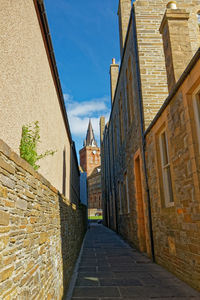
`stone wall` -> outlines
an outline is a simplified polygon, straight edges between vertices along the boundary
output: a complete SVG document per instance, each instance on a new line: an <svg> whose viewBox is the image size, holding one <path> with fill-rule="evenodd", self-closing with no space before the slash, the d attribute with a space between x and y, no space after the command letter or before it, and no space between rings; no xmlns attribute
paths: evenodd
<svg viewBox="0 0 200 300"><path fill-rule="evenodd" d="M71 203L63 196L43 177L39 173L35 172L29 164L23 160L15 153L0 139L0 270L0 298L7 300L21 299L25 300L38 299L61 299L66 291L69 281L84 235L86 227L86 210L85 206Z"/></svg>
<svg viewBox="0 0 200 300"><path fill-rule="evenodd" d="M170 106L165 111L165 121L161 116L161 111L168 100L167 81L162 39L159 29L163 15L166 9L166 4L170 1L154 0L150 1L136 0L133 5L133 9L128 29L114 98L109 122L105 127L103 143L102 186L103 193L104 220L105 224L120 234L132 245L149 256L153 258L153 239L155 244L155 260L196 288L199 288L199 242L197 238L199 231L199 181L199 159L198 136L194 119L192 93L200 84L199 61L197 64L198 52L192 57L199 46L200 35L196 13L199 9L199 1L178 1L178 6L190 13L189 24L189 31L192 50L190 65L183 75L176 87L177 96L171 102ZM156 156L156 133L149 129L153 121L161 125L161 130L166 125L170 142L173 147L170 154L173 166L172 181L174 192L174 206L163 208L159 182L162 177L158 172L158 164ZM147 162L148 176L146 175L145 156L145 129L150 131L147 140ZM151 222L151 212L153 220L153 237ZM181 94L177 91L183 83Z"/></svg>
<svg viewBox="0 0 200 300"><path fill-rule="evenodd" d="M137 39L139 55L139 60L141 77L144 113L145 119L145 127L146 129L160 108L168 94L167 78L166 74L165 59L163 48L162 36L159 31L160 25L169 0L153 0L149 1L145 0L137 0L134 2L135 12L135 18L137 29ZM179 0L177 3L177 8L184 9L190 14L189 23L189 28L190 40L192 48L192 52L190 58L191 59L199 47L200 39L200 33L197 20L197 13L200 8L199 0ZM185 67L187 62L184 61ZM183 37L184 39L184 32Z"/></svg>
<svg viewBox="0 0 200 300"><path fill-rule="evenodd" d="M102 215L102 200L101 181L101 167L97 168L94 169L93 173L89 176L87 181L88 185L88 216L95 216L95 214L99 214Z"/></svg>
<svg viewBox="0 0 200 300"><path fill-rule="evenodd" d="M147 135L146 155L148 176L153 222L153 232L156 262L162 265L194 287L200 290L200 242L199 238L200 230L200 155L197 130L197 121L194 114L194 95L200 91L200 60L198 62L186 80L157 120L154 125L149 131ZM166 130L168 145L168 151L172 185L173 201L170 206L166 204L163 184L163 176L161 168L160 148L159 139L160 133L163 129Z"/></svg>
<svg viewBox="0 0 200 300"><path fill-rule="evenodd" d="M105 189L105 198L108 203L106 210L109 218L109 225L112 229L116 230L132 245L141 250L138 234L137 203L135 199L136 190L135 186L134 165L134 155L138 150L142 148L142 140L140 108L140 102L138 86L137 60L136 43L134 39L133 18L130 21L130 26L127 35L127 40L123 58L120 68L120 72L111 114L109 124L104 135L104 150L105 156L103 170L104 181L102 181L103 189ZM132 83L133 91L132 99L130 96L130 101L132 101L132 114L130 124L129 123L129 115L130 107L128 99L127 82L127 70L132 73L132 81L130 81L130 86ZM145 252L151 255L149 238L148 217L148 212L146 208L143 217L146 234L145 238L146 248ZM123 105L120 113L120 101ZM123 139L121 139L121 133L123 130ZM127 177L127 182L125 182L125 174ZM123 128L119 127L123 124ZM144 176L141 180L144 181Z"/></svg>

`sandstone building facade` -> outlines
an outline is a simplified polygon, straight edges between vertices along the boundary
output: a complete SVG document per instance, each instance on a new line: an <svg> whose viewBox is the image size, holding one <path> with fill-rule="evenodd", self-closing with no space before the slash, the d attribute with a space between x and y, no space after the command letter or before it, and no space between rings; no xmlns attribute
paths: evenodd
<svg viewBox="0 0 200 300"><path fill-rule="evenodd" d="M119 233L133 245L159 263L196 288L200 290L200 247L198 239L200 232L200 139L200 105L199 101L200 81L199 61L200 53L199 47L200 43L199 16L200 8L199 1L182 1L172 2L154 0L150 1L136 0L132 6L130 0L119 0L119 23L121 62L120 69L113 59L110 67L112 108L109 122L104 127L104 118L101 119L102 192L104 215L104 222Z"/></svg>
<svg viewBox="0 0 200 300"><path fill-rule="evenodd" d="M83 171L87 173L88 201L88 217L100 215L102 215L102 211L101 180L101 164L100 149L97 144L94 134L92 126L90 119L89 121L88 128L85 141L84 142L84 147L79 151L80 157L80 166Z"/></svg>
<svg viewBox="0 0 200 300"><path fill-rule="evenodd" d="M87 183L88 181L88 217L97 216L102 216L102 200L101 181L101 166L99 166L95 168L92 173L88 178Z"/></svg>

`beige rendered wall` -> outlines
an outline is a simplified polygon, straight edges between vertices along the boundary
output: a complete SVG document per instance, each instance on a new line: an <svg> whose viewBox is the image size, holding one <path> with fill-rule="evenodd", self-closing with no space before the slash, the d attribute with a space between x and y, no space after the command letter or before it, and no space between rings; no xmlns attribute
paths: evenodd
<svg viewBox="0 0 200 300"><path fill-rule="evenodd" d="M63 186L63 154L65 150L66 162L65 175L66 195L69 199L70 189L70 142L66 131L62 114L56 90L52 76L36 12L34 5L33 0L0 0L0 7L0 92L0 108L1 112L0 119L0 138L4 140L13 150L19 153L19 147L21 135L22 125L31 122L39 121L41 132L41 143L39 147L39 153L43 152L48 149L53 149L58 150L56 154L41 160L39 172L44 176L58 189L62 192Z"/></svg>

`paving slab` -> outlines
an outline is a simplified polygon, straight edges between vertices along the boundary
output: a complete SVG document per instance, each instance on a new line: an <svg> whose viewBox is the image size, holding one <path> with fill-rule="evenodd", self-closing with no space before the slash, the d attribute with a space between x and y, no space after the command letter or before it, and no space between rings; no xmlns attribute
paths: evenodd
<svg viewBox="0 0 200 300"><path fill-rule="evenodd" d="M195 290L177 278L171 273L160 266L154 263L147 257L128 245L114 232L100 224L95 224L90 226L85 239L79 265L77 269L77 277L71 300L146 300L150 299L165 300L187 300L191 299L196 300L200 300L200 293Z"/></svg>

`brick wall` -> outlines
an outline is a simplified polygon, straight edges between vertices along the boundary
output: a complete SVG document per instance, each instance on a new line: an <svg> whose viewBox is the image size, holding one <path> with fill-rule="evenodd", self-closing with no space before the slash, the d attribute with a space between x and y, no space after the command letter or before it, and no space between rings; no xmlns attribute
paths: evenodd
<svg viewBox="0 0 200 300"><path fill-rule="evenodd" d="M29 300L34 299L61 299L66 290L85 232L86 208L78 204L71 203L61 195L58 192L47 180L38 173L34 171L30 165L23 160L15 153L0 139L0 270L0 299L25 299Z"/></svg>

